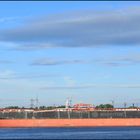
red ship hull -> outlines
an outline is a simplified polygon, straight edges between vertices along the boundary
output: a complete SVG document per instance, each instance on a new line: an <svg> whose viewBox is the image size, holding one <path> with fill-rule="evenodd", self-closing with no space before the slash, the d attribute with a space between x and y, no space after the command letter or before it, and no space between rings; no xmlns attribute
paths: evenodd
<svg viewBox="0 0 140 140"><path fill-rule="evenodd" d="M2 119L0 121L0 126L1 128L10 127L42 127L90 127L109 126L140 126L140 118L126 118L121 119L117 118L118 119L107 118L109 119L4 119L6 120Z"/></svg>

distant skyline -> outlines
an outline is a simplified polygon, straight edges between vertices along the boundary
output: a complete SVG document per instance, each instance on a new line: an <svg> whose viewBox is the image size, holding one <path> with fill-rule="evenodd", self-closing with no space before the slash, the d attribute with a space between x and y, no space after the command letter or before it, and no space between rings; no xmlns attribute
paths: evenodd
<svg viewBox="0 0 140 140"><path fill-rule="evenodd" d="M0 2L0 107L13 105L24 106L30 106L30 99L38 96L39 100L39 105L63 105L68 97L72 98L72 103L89 103L93 104L108 103L115 101L116 105L122 105L125 101L129 104L135 103L140 105L140 25L140 2L135 2L129 1L123 2L105 2L101 1L97 2L92 1L88 2L84 1L75 2L65 1L51 2L47 1L37 2L11 2Z"/></svg>

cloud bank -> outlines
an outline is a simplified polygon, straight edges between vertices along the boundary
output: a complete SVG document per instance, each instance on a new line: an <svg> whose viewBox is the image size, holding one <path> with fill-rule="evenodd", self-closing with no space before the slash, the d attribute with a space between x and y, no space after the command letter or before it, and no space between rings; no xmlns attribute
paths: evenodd
<svg viewBox="0 0 140 140"><path fill-rule="evenodd" d="M65 90L70 89L81 89L96 88L140 88L140 85L131 85L123 84L117 85L113 84L115 85L111 84L107 84L109 85L105 84L101 85L93 84L86 84L84 85L67 86L51 86L53 87L47 86L49 87L43 87L39 89L46 90L63 90L67 89Z"/></svg>
<svg viewBox="0 0 140 140"><path fill-rule="evenodd" d="M105 46L109 46L116 45L114 46L123 45L140 45L140 8L129 8L127 9L114 10L106 11L85 11L66 13L54 15L50 15L50 17L38 17L38 18L26 21L24 25L9 29L5 30L0 30L0 41L20 43L21 44L28 47L29 45L34 46L42 47L41 43L42 44L46 44L46 47L90 47ZM45 45L42 46L45 47Z"/></svg>
<svg viewBox="0 0 140 140"><path fill-rule="evenodd" d="M46 66L57 65L72 64L81 64L90 63L88 61L80 60L81 59L67 60L58 60L50 58L44 58L36 60L34 62L33 61L31 65L42 65Z"/></svg>
<svg viewBox="0 0 140 140"><path fill-rule="evenodd" d="M52 77L50 78L55 77L60 77L60 73L59 75L57 74L52 74L38 73L18 73L8 70L4 70L6 71L0 71L0 80L13 80L18 79L16 80L27 79L36 79L43 78L47 78Z"/></svg>
<svg viewBox="0 0 140 140"><path fill-rule="evenodd" d="M51 86L39 88L42 90L58 90L73 89L81 89L96 88L140 88L140 84L134 85L128 84L130 85L126 84L121 84L119 85L115 84L117 85L113 84L103 84L99 85L95 84L87 84L83 85L79 85L67 86L57 86L49 87Z"/></svg>
<svg viewBox="0 0 140 140"><path fill-rule="evenodd" d="M115 67L122 66L128 66L133 65L140 64L140 54L136 53L138 54L131 54L120 56L115 57L115 56L113 57L99 58L87 60L88 59L70 59L72 60L63 59L63 60L51 58L41 58L33 61L30 65L37 66L50 66L57 65L74 64L95 64L109 66Z"/></svg>

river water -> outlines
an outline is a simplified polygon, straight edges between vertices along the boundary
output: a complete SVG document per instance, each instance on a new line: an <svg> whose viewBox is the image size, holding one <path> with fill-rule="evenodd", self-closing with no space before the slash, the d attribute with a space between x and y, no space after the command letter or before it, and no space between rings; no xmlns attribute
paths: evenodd
<svg viewBox="0 0 140 140"><path fill-rule="evenodd" d="M87 128L83 127L85 128L0 128L0 139L140 139L140 127L97 127Z"/></svg>

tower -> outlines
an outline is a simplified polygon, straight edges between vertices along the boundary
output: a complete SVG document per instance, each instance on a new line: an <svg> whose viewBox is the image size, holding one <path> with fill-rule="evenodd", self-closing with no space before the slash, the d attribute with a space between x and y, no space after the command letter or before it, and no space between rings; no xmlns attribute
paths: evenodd
<svg viewBox="0 0 140 140"><path fill-rule="evenodd" d="M68 109L70 104L69 99L69 98L66 99L65 108Z"/></svg>
<svg viewBox="0 0 140 140"><path fill-rule="evenodd" d="M35 100L36 102L36 107L38 110L38 106L39 102L38 95Z"/></svg>
<svg viewBox="0 0 140 140"><path fill-rule="evenodd" d="M30 102L31 102L30 107L33 108L34 108L34 99L31 99Z"/></svg>

